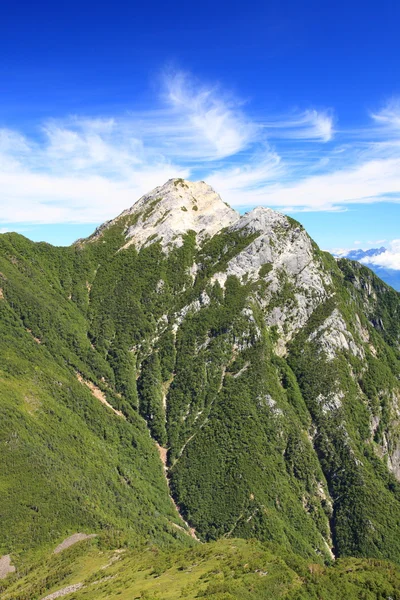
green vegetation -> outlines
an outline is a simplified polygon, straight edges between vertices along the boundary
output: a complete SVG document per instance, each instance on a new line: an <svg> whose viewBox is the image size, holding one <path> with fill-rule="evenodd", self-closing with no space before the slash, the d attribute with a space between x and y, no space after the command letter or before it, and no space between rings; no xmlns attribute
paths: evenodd
<svg viewBox="0 0 400 600"><path fill-rule="evenodd" d="M136 389L132 355L124 353L120 345L114 345L107 358L91 346L88 336L88 291L86 282L94 272L88 259L82 260L80 249L54 249L47 245L35 245L20 236L1 236L2 298L0 302L0 442L2 461L0 480L0 555L11 551L16 554L46 547L76 531L124 531L129 539L139 542L149 537L158 543L187 543L187 536L172 524L183 524L171 503L157 451L149 436L144 422L134 409ZM125 413L126 419L113 414L77 378L76 371L101 386L109 403ZM78 260L83 264L82 271L68 277Z"/></svg>
<svg viewBox="0 0 400 600"><path fill-rule="evenodd" d="M77 600L129 600L133 599L166 600L203 598L207 600L370 600L399 599L400 581L400 569L387 562L374 560L349 559L337 561L334 566L326 567L306 561L276 546L238 539L228 540L197 546L189 550L162 551L151 545L139 552L111 546L109 540L100 539L94 541L82 542L58 555L50 556L32 568L28 575L16 581L12 576L6 584L1 584L3 600L36 600L71 585L80 584L80 588L67 597Z"/></svg>
<svg viewBox="0 0 400 600"><path fill-rule="evenodd" d="M389 469L387 455L393 455L400 443L397 408L400 400L400 297L360 264L334 260L312 244L314 268L325 276L325 294L299 290L297 279L283 265L278 271L272 263L261 264L257 279L224 274L229 262L257 238L258 234L226 229L198 246L191 230L166 255L156 236L139 251L132 245L123 250L126 229L140 217L133 212L98 230L92 237L67 249L32 243L17 234L0 235L0 445L3 454L0 475L0 556L10 552L19 572L1 583L5 599L33 600L71 583L85 583L71 598L212 598L216 600L259 598L321 599L350 598L400 598L398 570L383 559L400 563L400 484ZM77 531L99 534L99 538L49 558L49 552L60 540ZM280 237L304 234L295 221L279 230ZM194 542L170 498L170 494L202 543ZM155 442L167 452L168 486ZM156 198L140 209L143 218L148 218L162 198ZM290 329L305 305L309 313L306 323ZM101 570L120 545L126 550L114 564ZM187 184L182 180L174 180L175 188Z"/></svg>
<svg viewBox="0 0 400 600"><path fill-rule="evenodd" d="M183 187L188 188L188 186L184 179L182 178L178 178L174 180L174 185L175 187L179 186Z"/></svg>
<svg viewBox="0 0 400 600"><path fill-rule="evenodd" d="M162 446L166 444L167 440L165 425L165 410L163 406L163 399L161 369L158 353L153 353L146 359L142 363L141 375L139 381L140 407L140 411L143 417L147 420L152 437Z"/></svg>

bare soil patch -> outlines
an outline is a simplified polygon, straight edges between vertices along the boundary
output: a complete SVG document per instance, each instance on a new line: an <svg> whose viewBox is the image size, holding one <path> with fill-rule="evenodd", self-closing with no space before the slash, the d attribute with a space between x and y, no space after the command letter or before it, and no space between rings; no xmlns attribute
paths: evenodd
<svg viewBox="0 0 400 600"><path fill-rule="evenodd" d="M58 598L74 592L77 591L83 587L83 583L79 583L71 585L70 585L57 591L50 594L43 598L42 600L54 600Z"/></svg>
<svg viewBox="0 0 400 600"><path fill-rule="evenodd" d="M83 379L80 373L77 373L77 379L83 384L87 386L90 390L93 396L97 399L104 405L111 409L115 414L125 419L124 414L120 411L113 408L111 404L107 400L105 395L93 382Z"/></svg>
<svg viewBox="0 0 400 600"><path fill-rule="evenodd" d="M76 533L67 538L57 546L53 553L57 554L76 543L80 541L96 537L98 535L96 534L92 534Z"/></svg>
<svg viewBox="0 0 400 600"><path fill-rule="evenodd" d="M10 555L5 555L1 557L0 558L0 579L4 579L9 573L15 572L15 568L16 567L11 564L11 559Z"/></svg>

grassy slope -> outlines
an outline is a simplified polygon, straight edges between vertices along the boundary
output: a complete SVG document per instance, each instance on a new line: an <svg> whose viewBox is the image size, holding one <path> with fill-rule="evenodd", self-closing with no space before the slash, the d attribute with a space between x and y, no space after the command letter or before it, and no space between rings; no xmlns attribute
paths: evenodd
<svg viewBox="0 0 400 600"><path fill-rule="evenodd" d="M80 583L84 586L67 597L76 600L131 600L136 599L165 600L205 598L211 600L329 600L382 600L387 597L396 600L400 598L400 572L398 568L385 561L353 559L338 560L331 568L308 562L276 546L264 545L254 540L246 541L238 539L225 540L197 546L191 549L164 552L153 546L149 546L140 552L125 549L111 550L102 539L82 542L58 555L49 556L17 582L11 576L7 583L3 583L2 600L36 600L67 586Z"/></svg>
<svg viewBox="0 0 400 600"><path fill-rule="evenodd" d="M54 530L59 538L79 528L89 532L103 528L131 530L131 538L170 542L181 535L167 521L177 519L168 497L160 465L144 423L136 412L135 374L132 355L138 366L154 349L160 356L156 377L147 376L158 387L172 380L168 397L167 426L173 492L183 511L205 540L230 535L272 540L316 561L327 557L323 536L328 539L329 506L325 498L326 478L335 501L333 527L338 552L400 559L400 549L393 533L399 521L398 487L382 462L363 454L369 447L361 433L366 431L365 400L355 398L348 375L342 380L350 389L345 404L356 458L366 464L363 487L353 487L359 473L351 470L337 421L321 422L313 406L313 396L308 393L316 378L316 391L342 372L307 358L300 373L294 347L289 358L299 382L286 362L271 353L271 335L262 324L262 317L254 310L261 338L241 313L251 300L252 288L229 278L224 296L208 279L250 240L219 235L212 239L197 257L191 235L165 261L156 243L137 254L134 248L116 253L123 240L123 223L107 230L102 238L87 245L64 249L33 243L15 234L0 237L0 280L4 291L1 346L4 390L0 405L6 416L2 432L10 461L1 480L2 508L10 526L0 528L3 551L19 550L26 545L26 524L34 524L31 546L51 544ZM207 290L212 302L182 323L175 341L168 327L160 337L157 330L164 314L171 316ZM98 403L74 377L77 370L102 388L111 404L124 412L127 418L124 422ZM205 265L193 288L185 270L195 259ZM318 439L329 447L314 450L307 436L316 423L323 433ZM368 518L373 524L365 537L363 527ZM192 439L180 457L183 444L194 434ZM140 406L141 413L150 420L149 411ZM16 447L10 431L21 441ZM144 384L143 372L139 382L139 392ZM15 481L23 481L23 494ZM383 350L388 348L377 333Z"/></svg>
<svg viewBox="0 0 400 600"><path fill-rule="evenodd" d="M11 551L15 554L50 546L76 531L122 531L134 543L141 543L145 537L159 543L186 543L187 536L171 524L182 524L170 500L157 451L143 420L127 406L127 419L116 416L104 406L77 380L75 372L77 368L89 375L92 371L84 352L90 352L83 315L69 299L48 264L48 256L41 260L42 249L17 236L14 245L7 240L0 259L4 297L0 301L0 440L2 467L0 473L0 555ZM109 402L122 402L112 393Z"/></svg>

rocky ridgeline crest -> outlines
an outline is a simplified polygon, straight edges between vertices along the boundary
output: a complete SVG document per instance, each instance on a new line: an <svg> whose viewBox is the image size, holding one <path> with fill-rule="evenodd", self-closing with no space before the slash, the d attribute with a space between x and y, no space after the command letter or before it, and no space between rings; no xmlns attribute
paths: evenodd
<svg viewBox="0 0 400 600"><path fill-rule="evenodd" d="M285 355L287 344L300 328L304 326L316 308L331 295L332 281L316 253L311 239L300 223L270 208L259 206L242 215L225 203L212 187L203 181L193 182L182 179L172 179L143 196L130 208L125 210L115 219L104 224L95 232L94 239L98 238L104 230L116 224L123 218L127 219L124 235L126 241L121 250L135 245L138 250L145 246L158 241L167 255L173 248L182 245L184 235L191 231L195 232L198 245L224 231L235 234L249 235L256 238L229 261L223 271L214 273L212 280L224 287L228 276L237 276L241 282L262 280L266 283L257 299L265 312L265 320L268 326L276 326L279 334L275 350L280 355ZM346 348L346 343L339 343L345 335L339 330L335 343L330 343L337 334L329 336L325 349L334 357L337 347ZM291 302L275 301L281 295L284 285L291 287L293 297ZM201 302L196 302L182 309L182 315L201 306ZM195 275L199 265L193 264L191 271ZM355 349L356 345L352 343L353 355L362 351ZM352 339L351 333L346 333L347 337Z"/></svg>
<svg viewBox="0 0 400 600"><path fill-rule="evenodd" d="M226 228L251 234L258 233L263 235L263 242L276 230L283 231L291 228L290 219L277 211L264 207L257 207L242 216L221 199L212 187L203 181L192 182L184 179L170 179L164 184L155 188L143 196L128 209L124 210L118 217L101 225L91 239L97 239L108 228L127 218L127 224L125 232L126 242L124 249L134 244L138 249L155 241L159 241L165 252L182 244L182 237L189 231L195 231L199 243L214 236ZM259 252L260 241L257 246L258 257L255 261L254 268L271 260L271 252L266 248L264 253ZM299 224L303 236L308 237Z"/></svg>
<svg viewBox="0 0 400 600"><path fill-rule="evenodd" d="M130 208L124 211L115 219L104 225L110 227L122 218L129 217L129 224L126 230L126 248L133 244L139 249L149 243L159 241L165 251L182 244L182 237L189 231L195 231L199 242L216 234L222 229L235 223L239 218L239 214L221 200L220 196L209 185L202 181L192 182L181 179L170 179L164 185L157 187L143 196ZM104 226L99 228L98 233L102 232Z"/></svg>

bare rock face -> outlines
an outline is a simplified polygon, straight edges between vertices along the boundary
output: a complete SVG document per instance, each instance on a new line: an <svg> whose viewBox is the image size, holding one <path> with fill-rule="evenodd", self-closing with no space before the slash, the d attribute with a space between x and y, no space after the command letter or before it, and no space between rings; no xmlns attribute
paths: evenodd
<svg viewBox="0 0 400 600"><path fill-rule="evenodd" d="M118 218L130 215L137 217L132 225L127 229L126 236L127 242L124 248L134 244L138 249L149 243L156 241L160 242L164 250L182 245L182 236L191 230L196 232L198 241L211 237L222 229L235 223L239 218L238 213L223 202L213 188L202 181L192 182L181 179L171 179L162 186L156 188L144 196L129 209L123 212Z"/></svg>
<svg viewBox="0 0 400 600"><path fill-rule="evenodd" d="M344 350L364 360L365 353L362 347L357 345L343 318L338 309L334 309L330 316L326 319L324 323L311 334L308 341L317 340L321 349L325 352L326 356L329 361L333 360L336 356L338 350Z"/></svg>
<svg viewBox="0 0 400 600"><path fill-rule="evenodd" d="M122 246L121 251L134 244L139 249L158 240L166 253L171 249L182 245L184 235L190 231L195 231L198 245L225 229L233 234L251 235L253 239L245 248L231 259L223 271L215 273L212 279L224 287L227 277L232 275L244 282L262 282L259 293L255 292L256 300L264 312L265 324L276 327L279 335L275 350L281 357L286 354L287 344L306 323L316 308L333 294L332 279L322 263L310 237L301 225L292 219L270 208L258 207L241 216L224 202L211 186L202 181L192 182L181 179L171 179L163 185L155 188L116 218L100 227L95 236L121 219L128 217L125 232L126 243ZM314 340L330 361L341 351L348 351L363 360L364 351L354 338L339 312L335 311L318 330L314 332L309 341ZM202 304L199 300L183 308L174 326L178 327L187 313L200 310ZM367 334L360 329L361 323L355 324L362 341ZM198 266L195 262L190 270L194 280Z"/></svg>
<svg viewBox="0 0 400 600"><path fill-rule="evenodd" d="M268 309L271 299L280 295L285 287L291 291L291 301L275 303L273 310L267 310L266 321L269 326L277 325L280 335L280 348L275 349L281 354L285 354L285 345L297 330L303 327L316 307L330 295L331 278L326 274L316 258L311 239L303 228L293 220L269 208L258 207L244 215L229 229L233 231L242 231L251 234L259 234L255 240L229 262L226 270L213 277L223 286L228 275L235 275L241 279L252 280L264 279L265 287L258 300L263 307Z"/></svg>
<svg viewBox="0 0 400 600"><path fill-rule="evenodd" d="M289 277L295 277L299 284L305 287L313 288L317 291L322 291L324 284L330 282L321 280L321 269L315 262L311 239L302 227L294 225L286 216L271 209L262 207L257 208L242 216L239 221L231 227L232 231L242 230L251 233L259 233L257 238L229 262L226 275L235 275L241 278L246 275L251 279L257 279L264 274L259 271L264 264L270 264L270 274L266 279L274 283L271 287L271 291L276 289L280 286L271 272L284 271Z"/></svg>

